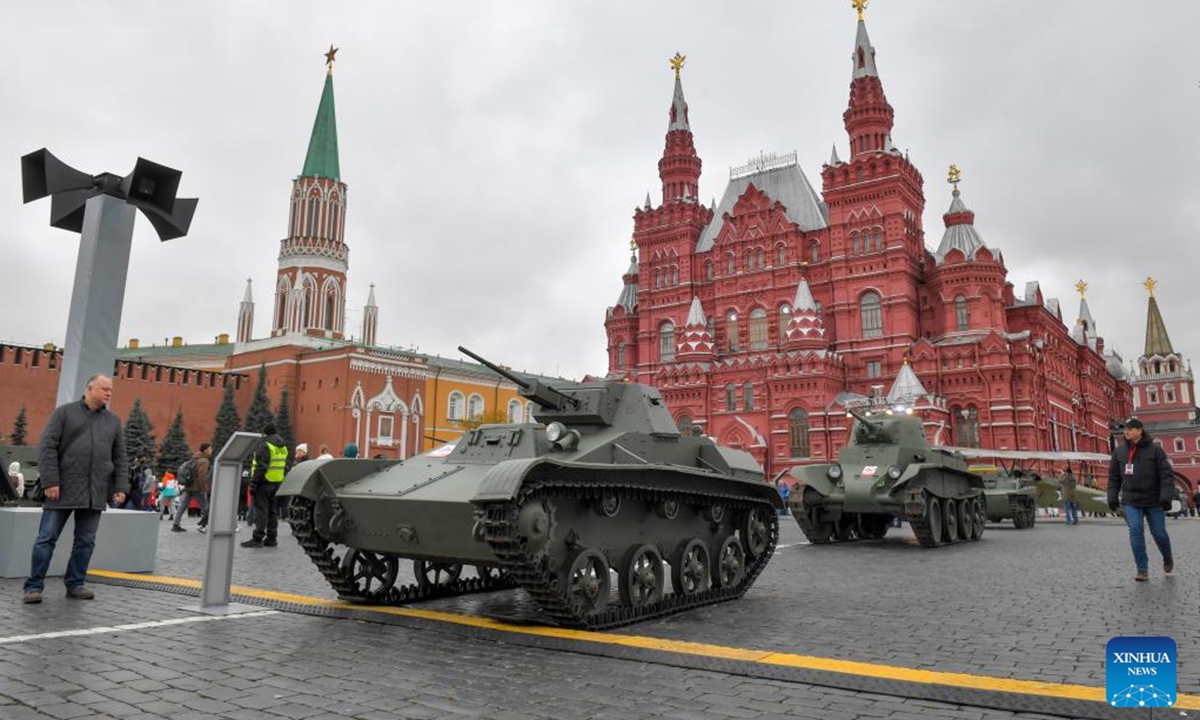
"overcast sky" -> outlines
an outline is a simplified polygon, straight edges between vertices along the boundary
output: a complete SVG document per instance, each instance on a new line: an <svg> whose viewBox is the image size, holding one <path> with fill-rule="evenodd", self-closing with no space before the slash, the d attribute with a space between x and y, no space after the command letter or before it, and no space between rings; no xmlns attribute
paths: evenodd
<svg viewBox="0 0 1200 720"><path fill-rule="evenodd" d="M5 269L0 339L30 344L63 343L78 236L48 226L49 200L22 206L18 157L43 146L82 171L126 174L139 155L184 171L180 196L201 198L189 237L160 244L145 218L138 218L120 337L149 344L177 334L197 344L234 331L246 277L254 278L257 337L268 333L279 243L286 229L290 183L302 165L324 78L323 50L338 45L335 85L342 179L349 185L346 239L351 249L346 328L358 335L369 282L377 285L380 343L455 356L458 343L520 369L573 376L606 371L603 319L620 293L635 205L660 195L658 172L674 78L666 59L679 50L688 56L683 78L697 149L704 163L700 198L720 197L732 167L761 152L796 152L815 187L833 143L848 156L841 116L847 104L856 16L846 0L511 2L146 2L5 3L0 10L9 68L0 76L0 209L0 261ZM1100 334L1129 361L1143 350L1147 274L1161 281L1157 293L1176 351L1200 354L1200 323L1195 322L1200 212L1196 175L1200 69L1196 61L1200 3L997 0L875 0L866 14L886 95L895 109L894 144L909 154L926 179L926 244L937 247L950 197L946 166L961 166L963 195L988 246L1001 249L1018 294L1030 279L1064 302L1064 320L1073 324L1079 302L1072 285L1083 277Z"/></svg>

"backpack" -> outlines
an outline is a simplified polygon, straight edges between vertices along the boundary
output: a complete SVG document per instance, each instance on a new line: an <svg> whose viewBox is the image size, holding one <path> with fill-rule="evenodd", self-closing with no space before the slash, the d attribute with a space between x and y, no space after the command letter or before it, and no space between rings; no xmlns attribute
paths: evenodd
<svg viewBox="0 0 1200 720"><path fill-rule="evenodd" d="M178 485L186 490L192 487L197 478L197 473L196 460L190 459L180 465L176 473L176 478Z"/></svg>

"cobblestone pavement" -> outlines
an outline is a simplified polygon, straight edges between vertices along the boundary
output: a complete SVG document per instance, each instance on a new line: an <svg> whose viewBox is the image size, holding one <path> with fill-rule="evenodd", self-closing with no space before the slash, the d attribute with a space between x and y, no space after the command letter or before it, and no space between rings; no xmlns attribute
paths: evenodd
<svg viewBox="0 0 1200 720"><path fill-rule="evenodd" d="M868 718L936 717L975 718L1035 717L576 654L547 651L408 628L281 614L268 617L145 629L116 634L0 644L0 718L46 717L305 718L561 717L690 718L761 717ZM625 629L624 633L940 670L1104 686L1103 646L1113 635L1169 635L1179 643L1179 693L1200 693L1200 628L1193 599L1200 597L1200 520L1170 522L1178 570L1169 578L1152 561L1152 582L1136 584L1124 525L1116 520L1085 520L1078 528L1041 520L1032 532L991 524L981 542L931 551L919 548L906 530L881 542L815 547L806 544L791 518L785 518L776 556L744 599ZM0 636L102 626L179 616L182 597L131 588L96 586L101 598L91 603L67 602L51 580L43 606L15 606L0 621ZM325 597L333 594L285 532L278 549L236 550L234 584ZM206 538L195 532L171 534L162 522L156 574L199 578ZM521 592L509 591L423 604L450 610L527 617L534 612ZM17 604L21 581L0 580L0 595Z"/></svg>

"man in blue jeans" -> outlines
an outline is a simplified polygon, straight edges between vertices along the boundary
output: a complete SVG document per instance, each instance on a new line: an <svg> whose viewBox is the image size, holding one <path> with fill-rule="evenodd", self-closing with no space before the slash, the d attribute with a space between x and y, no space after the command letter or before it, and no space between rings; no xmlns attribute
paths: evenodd
<svg viewBox="0 0 1200 720"><path fill-rule="evenodd" d="M1171 573L1174 568L1173 556L1165 521L1165 512L1170 509L1174 490L1173 471L1165 451L1152 441L1140 420L1132 418L1124 424L1125 443L1115 449L1111 459L1107 492L1108 507L1113 511L1122 508L1128 525L1130 542L1136 565L1135 581L1148 581L1148 560L1143 527L1149 525L1151 534L1162 556L1164 573Z"/></svg>
<svg viewBox="0 0 1200 720"><path fill-rule="evenodd" d="M110 501L120 506L128 493L129 465L120 421L107 407L112 397L113 383L110 377L99 373L88 379L83 400L59 406L51 416L39 439L39 481L46 495L38 535L32 550L31 573L24 586L23 602L27 604L41 603L45 579L57 541L72 514L76 517L73 545L64 580L68 598L91 600L95 594L84 585L101 515Z"/></svg>

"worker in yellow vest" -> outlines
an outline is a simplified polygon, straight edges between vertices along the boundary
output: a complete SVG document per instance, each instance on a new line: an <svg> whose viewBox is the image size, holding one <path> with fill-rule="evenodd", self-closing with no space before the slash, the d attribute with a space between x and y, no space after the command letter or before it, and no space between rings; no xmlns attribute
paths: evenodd
<svg viewBox="0 0 1200 720"><path fill-rule="evenodd" d="M278 509L275 497L287 471L291 469L293 452L284 439L278 435L274 424L268 424L264 429L265 438L254 455L251 467L251 485L253 489L255 520L255 528L251 539L241 543L242 547L277 547Z"/></svg>

